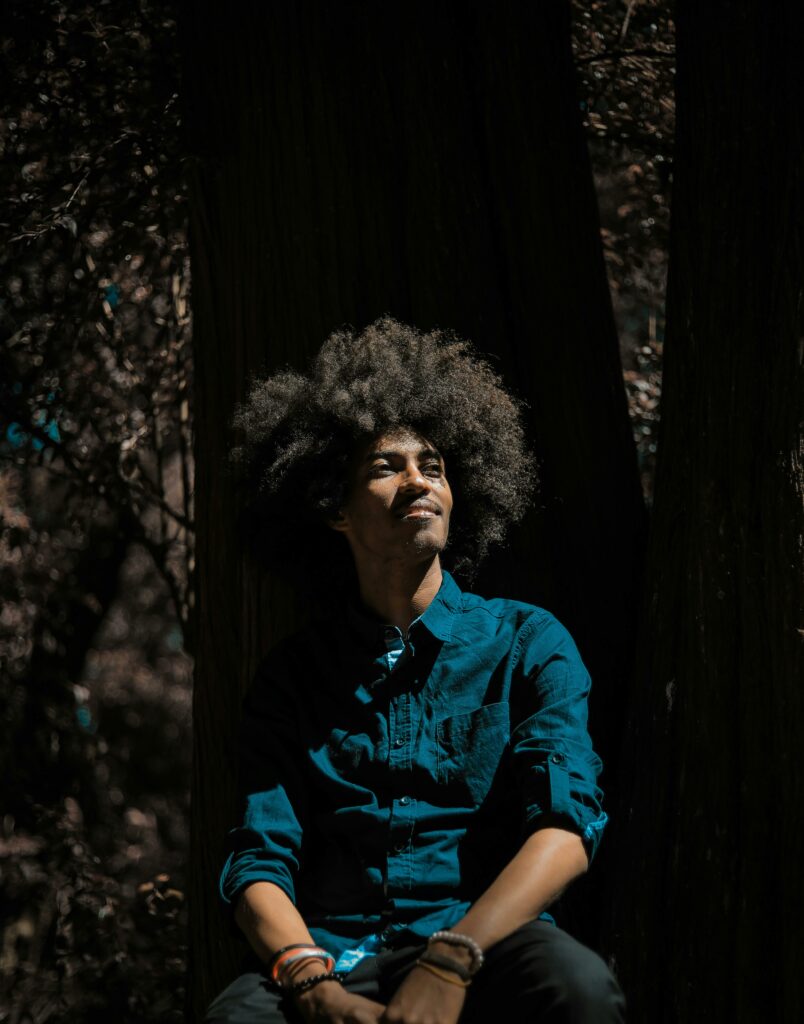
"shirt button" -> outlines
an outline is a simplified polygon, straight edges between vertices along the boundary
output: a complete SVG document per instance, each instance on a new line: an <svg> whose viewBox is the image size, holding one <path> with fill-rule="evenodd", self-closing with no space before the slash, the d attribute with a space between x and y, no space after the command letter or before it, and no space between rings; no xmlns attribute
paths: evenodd
<svg viewBox="0 0 804 1024"><path fill-rule="evenodd" d="M394 742L394 746L397 747L402 747L404 744L404 740L401 738L397 738Z"/></svg>
<svg viewBox="0 0 804 1024"><path fill-rule="evenodd" d="M410 803L410 797L406 796L402 796L399 801L401 805L406 805Z"/></svg>

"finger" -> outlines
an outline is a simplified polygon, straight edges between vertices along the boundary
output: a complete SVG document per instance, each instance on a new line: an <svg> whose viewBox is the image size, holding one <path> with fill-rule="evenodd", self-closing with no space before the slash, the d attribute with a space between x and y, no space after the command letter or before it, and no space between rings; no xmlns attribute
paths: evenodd
<svg viewBox="0 0 804 1024"><path fill-rule="evenodd" d="M384 1013L384 1008L375 1003L376 1008L362 1007L353 1009L349 1016L349 1024L378 1024Z"/></svg>

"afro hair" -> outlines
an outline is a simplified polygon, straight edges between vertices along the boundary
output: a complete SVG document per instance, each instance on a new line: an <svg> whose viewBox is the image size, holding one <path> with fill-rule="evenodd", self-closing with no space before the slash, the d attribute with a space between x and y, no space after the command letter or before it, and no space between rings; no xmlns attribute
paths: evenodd
<svg viewBox="0 0 804 1024"><path fill-rule="evenodd" d="M442 556L443 566L469 580L491 546L502 542L509 526L521 519L537 486L536 461L526 448L519 402L507 393L494 371L477 356L469 343L444 330L425 333L385 316L359 333L344 328L330 335L315 357L306 376L288 369L263 379L252 378L246 400L237 407L232 423L243 439L230 452L232 466L239 470L245 494L241 524L247 545L260 565L287 578L307 594L353 586L355 578L351 555L344 537L327 525L344 504L351 456L359 444L395 428L406 428L434 444L445 459L446 471L455 500L448 544Z"/></svg>

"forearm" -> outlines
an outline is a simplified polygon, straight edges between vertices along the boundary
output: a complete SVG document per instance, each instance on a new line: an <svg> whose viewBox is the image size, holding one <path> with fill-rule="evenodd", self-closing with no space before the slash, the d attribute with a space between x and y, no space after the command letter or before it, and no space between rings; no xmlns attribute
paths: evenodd
<svg viewBox="0 0 804 1024"><path fill-rule="evenodd" d="M301 943L315 944L301 915L283 890L272 882L251 883L242 893L235 909L235 921L244 933L255 952L263 961L268 962L277 950L287 945Z"/></svg>
<svg viewBox="0 0 804 1024"><path fill-rule="evenodd" d="M461 920L451 927L451 931L470 935L484 951L525 923L536 918L576 878L585 872L588 866L588 859L580 836L562 829L546 828L532 834L485 892L475 902ZM452 946L451 955L457 950Z"/></svg>
<svg viewBox="0 0 804 1024"><path fill-rule="evenodd" d="M585 871L588 863L581 839L576 835L561 829L545 828L531 835L516 854L460 921L448 930L472 937L483 950L488 949L520 926L533 919L576 877ZM399 987L389 1004L395 1015L392 1019L434 1019L458 1021L467 991L439 978L417 964ZM470 967L473 959L471 951L463 946L435 940L431 945L434 952Z"/></svg>
<svg viewBox="0 0 804 1024"><path fill-rule="evenodd" d="M243 891L235 909L235 919L257 955L267 963L277 950L292 944L303 943L316 946L302 917L292 902L281 888L271 882L255 882ZM374 1020L385 1007L347 994L338 981L327 979L306 992L291 996L304 1021L318 1020L323 1012L327 1016L332 1007L350 1005L357 1000L366 1007L375 1007ZM325 971L324 964L318 960L302 960L293 964L282 980L296 983Z"/></svg>

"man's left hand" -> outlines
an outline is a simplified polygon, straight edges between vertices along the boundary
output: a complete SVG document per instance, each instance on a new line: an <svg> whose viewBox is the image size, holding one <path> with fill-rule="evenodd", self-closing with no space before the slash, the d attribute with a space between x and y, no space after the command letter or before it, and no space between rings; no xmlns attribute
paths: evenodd
<svg viewBox="0 0 804 1024"><path fill-rule="evenodd" d="M441 979L421 966L414 966L388 1003L384 1013L379 1020L379 1024L457 1024L466 998L466 989Z"/></svg>

